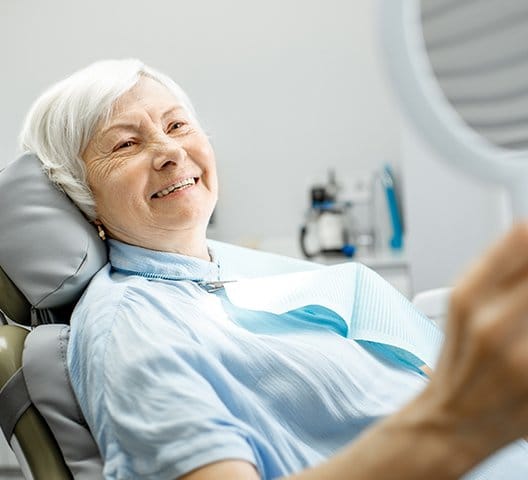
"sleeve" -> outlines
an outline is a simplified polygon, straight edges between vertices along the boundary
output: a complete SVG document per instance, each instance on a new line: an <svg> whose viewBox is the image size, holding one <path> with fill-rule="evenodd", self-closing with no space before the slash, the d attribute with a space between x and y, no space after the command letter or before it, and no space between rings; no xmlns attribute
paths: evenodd
<svg viewBox="0 0 528 480"><path fill-rule="evenodd" d="M220 460L237 459L256 464L247 427L229 412L229 390L222 386L223 366L192 336L174 323L159 320L160 312L144 302L129 299L120 306L107 339L101 364L103 369L101 388L93 385L87 391L100 391L95 396L100 404L98 440L105 462L105 478L174 479L204 465Z"/></svg>

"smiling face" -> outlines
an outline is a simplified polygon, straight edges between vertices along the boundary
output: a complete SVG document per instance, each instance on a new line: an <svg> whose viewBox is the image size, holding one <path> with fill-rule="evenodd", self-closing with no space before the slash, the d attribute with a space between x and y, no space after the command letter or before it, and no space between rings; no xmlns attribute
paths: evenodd
<svg viewBox="0 0 528 480"><path fill-rule="evenodd" d="M177 252L209 259L205 243L205 231L217 199L217 178L214 153L207 137L197 122L178 99L162 85L147 77L143 77L133 88L118 99L108 122L102 123L96 130L83 155L87 171L88 182L95 198L97 218L111 237L127 243L156 250Z"/></svg>

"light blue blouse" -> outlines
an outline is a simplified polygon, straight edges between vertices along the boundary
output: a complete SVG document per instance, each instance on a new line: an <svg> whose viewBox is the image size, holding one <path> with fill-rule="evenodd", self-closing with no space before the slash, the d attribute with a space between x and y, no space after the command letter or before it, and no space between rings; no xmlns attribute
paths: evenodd
<svg viewBox="0 0 528 480"><path fill-rule="evenodd" d="M324 461L375 421L397 410L424 387L426 379L400 351L383 348L374 343L353 341L340 332L328 311L309 306L279 315L261 311L249 311L232 304L222 289L213 291L207 283L222 279L222 270L219 264L181 255L147 250L111 240L110 245L110 263L97 274L74 312L68 355L68 364L74 390L103 457L105 479L173 479L211 462L227 459L245 460L254 464L263 478L270 479L290 474ZM489 462L470 478L522 478L528 478L528 457L524 443L511 448L504 461ZM513 476L496 476L497 471L504 472L505 464ZM276 328L278 321L289 328Z"/></svg>

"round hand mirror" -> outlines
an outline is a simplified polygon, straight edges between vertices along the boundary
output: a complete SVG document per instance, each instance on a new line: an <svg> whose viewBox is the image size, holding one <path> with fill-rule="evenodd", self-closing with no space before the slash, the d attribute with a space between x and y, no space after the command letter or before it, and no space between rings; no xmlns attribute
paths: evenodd
<svg viewBox="0 0 528 480"><path fill-rule="evenodd" d="M512 213L515 218L528 218L528 2L524 0L381 0L380 7L383 46L390 75L402 107L419 133L449 162L480 178L503 184L511 195Z"/></svg>

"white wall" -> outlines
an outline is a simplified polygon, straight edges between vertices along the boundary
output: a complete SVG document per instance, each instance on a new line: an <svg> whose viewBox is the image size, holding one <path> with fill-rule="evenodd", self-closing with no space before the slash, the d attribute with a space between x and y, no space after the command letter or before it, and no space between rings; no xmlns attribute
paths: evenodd
<svg viewBox="0 0 528 480"><path fill-rule="evenodd" d="M480 254L507 229L511 221L509 199L503 189L462 174L446 162L419 137L412 126L403 118L402 125L402 167L404 182L404 203L407 229L406 236L407 254L413 287L415 293L434 288L452 286L457 279Z"/></svg>
<svg viewBox="0 0 528 480"><path fill-rule="evenodd" d="M24 115L31 102L45 87L76 69L100 58L135 56L173 76L190 94L216 148L222 190L217 215L216 238L236 241L248 241L271 237L295 237L308 202L307 193L309 182L325 176L328 167L333 166L340 172L370 169L384 161L398 163L397 115L382 77L374 27L374 6L372 0L189 0L92 0L83 2L68 0L19 0L0 2L0 44L2 48L2 75L0 93L0 166L16 156L16 137Z"/></svg>

